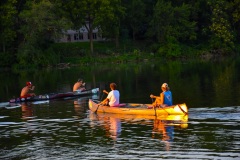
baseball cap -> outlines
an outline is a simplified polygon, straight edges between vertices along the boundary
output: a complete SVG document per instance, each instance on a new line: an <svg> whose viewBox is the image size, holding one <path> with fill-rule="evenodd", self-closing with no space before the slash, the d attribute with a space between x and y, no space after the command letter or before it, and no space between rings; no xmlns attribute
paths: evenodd
<svg viewBox="0 0 240 160"><path fill-rule="evenodd" d="M167 88L168 86L168 84L167 83L163 83L162 86L162 88Z"/></svg>
<svg viewBox="0 0 240 160"><path fill-rule="evenodd" d="M33 84L30 82L26 82L27 87L28 86Z"/></svg>

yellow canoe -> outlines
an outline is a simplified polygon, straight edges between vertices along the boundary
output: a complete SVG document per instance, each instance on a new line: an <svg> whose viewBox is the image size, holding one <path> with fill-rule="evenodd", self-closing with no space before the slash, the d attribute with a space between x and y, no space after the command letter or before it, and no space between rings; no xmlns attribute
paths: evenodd
<svg viewBox="0 0 240 160"><path fill-rule="evenodd" d="M136 115L140 115L155 116L160 117L163 115L184 115L188 114L188 109L185 103L166 107L162 108L152 108L152 104L143 104L131 103L121 104L117 107L111 107L107 106L99 105L91 99L89 99L89 109L93 112L111 113L120 114Z"/></svg>

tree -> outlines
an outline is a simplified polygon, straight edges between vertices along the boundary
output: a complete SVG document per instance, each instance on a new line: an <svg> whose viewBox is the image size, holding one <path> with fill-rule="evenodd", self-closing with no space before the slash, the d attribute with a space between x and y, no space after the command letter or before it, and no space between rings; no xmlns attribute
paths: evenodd
<svg viewBox="0 0 240 160"><path fill-rule="evenodd" d="M101 8L101 13L96 21L97 21L97 24L99 24L99 28L102 32L104 37L107 38L114 38L115 40L115 44L116 48L119 48L119 40L121 25L120 23L122 18L125 16L125 9L121 4L121 0L111 0L109 5L105 5L106 7Z"/></svg>
<svg viewBox="0 0 240 160"><path fill-rule="evenodd" d="M190 16L190 6L186 4L183 3L182 5L173 7L171 3L171 2L163 0L158 0L158 1L154 9L154 13L151 25L152 26L151 31L152 35L156 35L156 37L159 43L165 43L167 40L167 38L172 37L176 39L177 40L181 40L183 41L187 39L195 39L195 22L191 22L189 18Z"/></svg>
<svg viewBox="0 0 240 160"><path fill-rule="evenodd" d="M208 2L212 10L211 21L210 29L213 34L211 44L214 46L212 47L217 49L222 48L227 48L228 46L233 47L234 43L233 42L234 36L232 32L230 20L229 22L229 16L227 12L228 10L228 2L223 0L213 0Z"/></svg>
<svg viewBox="0 0 240 160"><path fill-rule="evenodd" d="M6 1L0 1L0 41L1 47L0 47L2 52L4 53L6 52L6 48L7 46L10 47L16 36L16 30L14 30L14 26L16 22L16 18L15 18L17 13L15 5L18 2L15 0L10 0Z"/></svg>
<svg viewBox="0 0 240 160"><path fill-rule="evenodd" d="M146 6L142 0L132 0L127 6L127 11L128 15L127 17L127 21L132 31L132 37L134 41L137 33L141 31L143 27L146 23L146 16L145 12Z"/></svg>
<svg viewBox="0 0 240 160"><path fill-rule="evenodd" d="M163 54L171 56L177 56L181 53L180 44L181 43L185 43L189 40L193 40L196 39L195 27L196 23L190 20L190 6L184 3L183 3L178 6L173 6L171 2L164 0L158 0L154 8L154 12L153 17L151 24L150 34L151 36L156 38L157 42L162 46L161 50L158 51L162 54Z"/></svg>
<svg viewBox="0 0 240 160"><path fill-rule="evenodd" d="M237 41L239 41L240 39L240 29L239 31L240 25L240 0L236 0L229 2L230 12L230 23L232 24L232 28L234 36L235 36L234 40Z"/></svg>
<svg viewBox="0 0 240 160"><path fill-rule="evenodd" d="M108 23L114 23L112 24L118 23L115 17L115 11L119 5L117 4L121 1L119 0L74 0L70 1L66 0L61 0L62 4L62 6L66 12L68 17L69 17L74 25L74 28L78 29L83 26L85 26L86 27L89 34L90 46L91 54L93 54L94 53L93 48L93 30L96 28L101 27L100 25L103 20L103 19L108 20Z"/></svg>
<svg viewBox="0 0 240 160"><path fill-rule="evenodd" d="M25 10L22 11L19 16L22 23L20 30L24 37L23 41L19 49L18 59L21 64L26 65L30 64L43 65L50 63L49 61L54 59L53 55L49 55L45 52L48 48L55 40L59 38L62 33L62 29L67 28L68 26L68 21L62 17L61 18L58 14L59 11L57 3L53 4L50 0L33 1L30 0L26 2ZM52 59L50 57L52 56Z"/></svg>

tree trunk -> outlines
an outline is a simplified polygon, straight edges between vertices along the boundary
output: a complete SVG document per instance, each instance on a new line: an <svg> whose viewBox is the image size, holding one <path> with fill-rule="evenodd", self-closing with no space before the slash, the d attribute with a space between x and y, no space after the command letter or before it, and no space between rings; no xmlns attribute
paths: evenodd
<svg viewBox="0 0 240 160"><path fill-rule="evenodd" d="M119 49L119 34L116 34L115 39L116 50L117 49Z"/></svg>
<svg viewBox="0 0 240 160"><path fill-rule="evenodd" d="M90 45L90 53L91 51L90 56L93 56L94 52L93 47L93 23L91 19L89 19L89 26L85 25L88 30L88 33Z"/></svg>
<svg viewBox="0 0 240 160"><path fill-rule="evenodd" d="M5 43L3 42L2 48L3 46L2 50L3 48L3 53L7 52L6 51Z"/></svg>

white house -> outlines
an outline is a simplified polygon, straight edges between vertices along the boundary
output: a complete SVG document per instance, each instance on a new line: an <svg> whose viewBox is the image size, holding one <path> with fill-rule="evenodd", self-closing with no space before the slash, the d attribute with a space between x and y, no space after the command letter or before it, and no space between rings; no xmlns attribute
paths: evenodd
<svg viewBox="0 0 240 160"><path fill-rule="evenodd" d="M89 35L87 30L85 26L82 27L78 30L71 30L71 29L66 31L66 32L63 33L63 37L61 38L60 38L59 42L84 42L89 41ZM105 39L101 37L103 36L98 32L98 28L95 28L93 31L93 41L102 41Z"/></svg>

